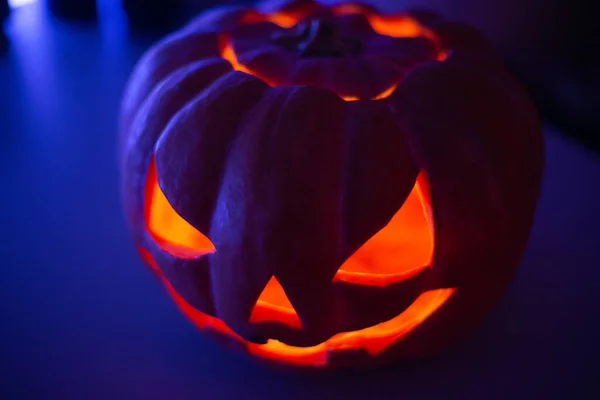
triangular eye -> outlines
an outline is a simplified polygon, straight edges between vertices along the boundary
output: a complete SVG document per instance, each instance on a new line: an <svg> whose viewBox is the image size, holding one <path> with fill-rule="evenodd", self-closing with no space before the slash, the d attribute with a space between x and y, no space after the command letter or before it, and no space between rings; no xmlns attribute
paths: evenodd
<svg viewBox="0 0 600 400"><path fill-rule="evenodd" d="M270 321L279 322L298 329L303 327L296 312L286 295L284 290L274 275L266 285L258 299L252 311L249 322L254 323Z"/></svg>
<svg viewBox="0 0 600 400"><path fill-rule="evenodd" d="M424 171L419 176L412 191L400 209L392 218L386 226L376 233L345 261L334 277L334 281L341 281L364 285L377 286L383 286L410 278L425 268L431 266L434 250L434 229L429 192L429 188Z"/></svg>
<svg viewBox="0 0 600 400"><path fill-rule="evenodd" d="M180 216L172 207L159 186L157 179L154 158L153 157L148 168L145 195L145 210L146 226L151 236L161 249L175 256L182 258L195 258L201 255L215 251L215 247L210 239L196 229Z"/></svg>

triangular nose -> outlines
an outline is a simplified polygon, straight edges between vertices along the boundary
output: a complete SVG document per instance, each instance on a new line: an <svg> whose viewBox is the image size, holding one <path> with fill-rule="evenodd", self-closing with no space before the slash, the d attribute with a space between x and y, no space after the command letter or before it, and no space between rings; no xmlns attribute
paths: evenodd
<svg viewBox="0 0 600 400"><path fill-rule="evenodd" d="M252 311L249 322L253 323L266 322L279 322L295 328L301 329L302 325L296 312L286 295L284 290L276 278L272 276L260 295Z"/></svg>

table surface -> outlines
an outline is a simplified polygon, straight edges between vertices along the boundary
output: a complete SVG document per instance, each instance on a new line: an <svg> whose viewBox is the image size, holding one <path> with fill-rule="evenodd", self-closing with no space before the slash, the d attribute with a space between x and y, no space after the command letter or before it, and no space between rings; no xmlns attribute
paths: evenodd
<svg viewBox="0 0 600 400"><path fill-rule="evenodd" d="M55 21L33 6L15 11L7 27L12 46L0 57L0 280L0 399L186 399L289 398L566 398L600 398L592 395L600 375L600 321L600 160L547 126L546 132L547 166L535 224L523 263L502 301L467 340L433 359L394 365L370 371L349 371L317 376L294 375L270 370L212 344L181 316L156 279L137 258L122 216L118 191L115 134L117 107L129 71L151 40L130 37L120 17L113 15L98 26Z"/></svg>

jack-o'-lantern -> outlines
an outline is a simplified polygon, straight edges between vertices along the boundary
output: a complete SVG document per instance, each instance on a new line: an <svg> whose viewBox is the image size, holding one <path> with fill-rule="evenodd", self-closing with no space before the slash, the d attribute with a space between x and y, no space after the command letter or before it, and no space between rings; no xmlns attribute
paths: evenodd
<svg viewBox="0 0 600 400"><path fill-rule="evenodd" d="M388 16L361 4L320 5L309 0L264 3L255 8L240 7L218 8L203 14L149 50L133 72L122 103L120 149L124 206L140 253L158 275L183 312L204 332L265 361L287 365L328 368L350 365L370 365L399 358L433 354L462 336L485 314L503 292L525 248L538 195L543 159L540 124L532 104L484 39L472 29L424 11Z"/></svg>

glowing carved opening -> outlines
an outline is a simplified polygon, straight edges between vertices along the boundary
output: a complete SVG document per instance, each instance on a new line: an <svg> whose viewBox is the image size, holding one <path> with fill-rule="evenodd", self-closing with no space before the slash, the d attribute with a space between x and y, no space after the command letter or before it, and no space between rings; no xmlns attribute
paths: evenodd
<svg viewBox="0 0 600 400"><path fill-rule="evenodd" d="M423 26L414 19L408 15L382 16L373 13L367 8L358 4L341 4L333 8L333 13L337 15L362 14L366 16L374 31L379 34L394 37L425 37L431 40L439 47L439 40L436 34ZM294 13L279 12L270 14L264 14L252 12L245 15L242 22L250 24L265 21L271 22L283 28L291 28L303 19L308 14L308 10L300 10ZM230 38L223 36L221 47L221 56L230 62L234 69L257 77L271 86L276 86L239 62L231 44ZM396 90L398 82L371 99L372 100L379 100L387 98ZM444 61L448 55L446 51L440 50L436 58L439 61ZM347 101L357 101L362 99L354 96L340 96Z"/></svg>
<svg viewBox="0 0 600 400"><path fill-rule="evenodd" d="M250 317L249 322L254 323L269 321L274 321L282 323L295 328L301 329L302 325L292 305L288 299L283 289L277 280L274 275L269 281L259 297Z"/></svg>
<svg viewBox="0 0 600 400"><path fill-rule="evenodd" d="M369 16L369 20L373 29L379 34L394 37L420 37L418 36L426 37L437 43L437 38L435 34L421 25L413 19L407 16L373 16Z"/></svg>
<svg viewBox="0 0 600 400"><path fill-rule="evenodd" d="M195 258L208 253L214 252L215 248L210 239L196 229L180 216L172 207L159 186L157 179L154 157L152 157L147 173L147 177L145 195L145 217L147 229L153 239L161 249L175 256L182 258Z"/></svg>
<svg viewBox="0 0 600 400"><path fill-rule="evenodd" d="M421 172L410 194L400 209L392 218L386 226L374 235L346 260L335 276L333 281L343 281L372 286L382 286L407 279L431 265L434 252L434 225L431 217L431 207L425 173Z"/></svg>
<svg viewBox="0 0 600 400"><path fill-rule="evenodd" d="M268 14L263 14L258 12L252 11L247 12L242 18L241 22L245 24L259 23L266 21L270 22L282 28L291 28L303 19L308 13L308 9L298 10L295 12L276 12Z"/></svg>
<svg viewBox="0 0 600 400"><path fill-rule="evenodd" d="M383 351L389 346L405 337L420 325L449 300L457 289L451 288L431 290L423 293L402 313L394 318L368 328L350 332L339 333L322 343L311 347L301 347L291 346L275 340L268 340L266 344L258 344L249 342L240 337L221 320L207 315L197 310L187 303L173 288L161 273L156 263L149 252L140 248L140 254L149 265L162 279L164 285L181 310L199 329L217 332L233 339L242 344L250 354L267 359L306 366L321 366L326 365L330 352L364 348L369 354L374 355Z"/></svg>
<svg viewBox="0 0 600 400"><path fill-rule="evenodd" d="M267 16L267 20L281 27L286 28L290 28L297 24L304 16L301 14L296 14L296 15L281 12L277 13L274 13Z"/></svg>
<svg viewBox="0 0 600 400"><path fill-rule="evenodd" d="M221 38L221 57L229 62L234 70L242 72L257 77L270 86L277 86L260 76L256 73L240 63L239 62L231 44L230 38L225 36Z"/></svg>
<svg viewBox="0 0 600 400"><path fill-rule="evenodd" d="M334 6L333 11L335 15L339 15L360 14L369 14L369 10L364 6L360 4L344 3L346 4L341 4Z"/></svg>
<svg viewBox="0 0 600 400"><path fill-rule="evenodd" d="M333 7L333 13L336 15L362 14L366 16L374 31L379 34L394 37L417 37L421 36L426 37L432 40L436 43L438 42L437 36L433 32L422 25L413 18L407 15L397 15L385 16L374 13L366 7L359 4L341 4ZM246 16L243 21L245 23L253 23L263 21L269 21L283 28L288 28L292 27L308 15L308 10L302 10L294 13L284 12L279 12L268 14L253 13Z"/></svg>
<svg viewBox="0 0 600 400"><path fill-rule="evenodd" d="M434 249L434 227L428 186L425 173L421 171L411 192L400 209L392 218L388 224L374 235L344 262L334 277L334 281L342 281L356 284L381 287L410 278L432 264ZM301 324L295 311L286 296L283 289L273 276L262 293L253 311L250 322L271 321L278 321L297 328L301 328Z"/></svg>
<svg viewBox="0 0 600 400"><path fill-rule="evenodd" d="M437 44L438 40L437 35L422 25L413 18L407 15L398 15L386 16L374 14L364 7L358 4L344 4L334 7L334 14L338 15L361 14L365 15L374 31L381 35L393 37L425 37Z"/></svg>
<svg viewBox="0 0 600 400"><path fill-rule="evenodd" d="M239 62L231 44L230 38L224 37L223 36L221 46L221 57L229 62L234 70L246 73L253 76L257 77L270 86L278 86L251 70ZM387 98L394 92L398 85L399 84L395 84L370 100L379 100ZM341 96L342 99L346 101L356 101L361 100L360 98L353 96Z"/></svg>
<svg viewBox="0 0 600 400"><path fill-rule="evenodd" d="M398 86L398 84L394 84L383 92L371 99L372 100L379 100L384 99L390 96L395 91ZM357 101L362 100L358 97L354 96L341 96L342 99L346 101Z"/></svg>

